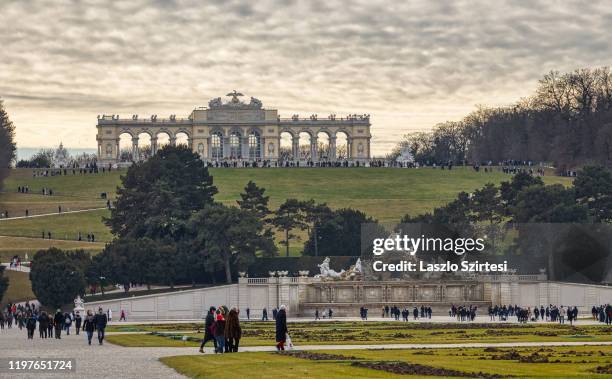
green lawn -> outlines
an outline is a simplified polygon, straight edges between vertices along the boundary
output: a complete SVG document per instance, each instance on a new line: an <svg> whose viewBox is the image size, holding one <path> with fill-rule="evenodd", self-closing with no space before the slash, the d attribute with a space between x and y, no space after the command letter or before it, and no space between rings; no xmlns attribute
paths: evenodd
<svg viewBox="0 0 612 379"><path fill-rule="evenodd" d="M340 322L308 323L289 323L290 336L296 345L319 344L370 344L403 343L415 344L432 343L456 343L479 342L485 343L508 342L558 341L612 341L612 328L601 325L574 327L552 323L520 325L516 324L450 324L387 322ZM110 342L124 346L135 347L198 346L197 339L202 338L201 324L167 324L163 325L131 325L127 326L111 325L107 331L156 331L166 335L140 334L128 334L108 336ZM242 322L243 334L241 346L260 346L273 344L275 336L274 322ZM181 341L182 336L193 337L193 341Z"/></svg>
<svg viewBox="0 0 612 379"><path fill-rule="evenodd" d="M100 242L92 243L86 241L84 242L73 241L53 240L43 239L39 237L33 238L20 237L0 236L0 261L7 263L13 256L17 255L23 260L26 254L30 260L36 252L42 249L47 249L51 247L55 247L66 250L70 250L83 249L92 252L98 252L104 247L104 243Z"/></svg>
<svg viewBox="0 0 612 379"><path fill-rule="evenodd" d="M89 233L94 233L96 241L110 241L112 238L110 231L102 222L102 217L109 216L110 212L106 209L70 214L66 214L2 221L0 221L0 235L9 236L17 236L30 237L34 239L42 239L42 232L52 231L52 239L63 239L76 241L80 230L82 237L87 243L86 236Z"/></svg>
<svg viewBox="0 0 612 379"><path fill-rule="evenodd" d="M9 281L9 286L2 300L1 304L30 300L35 298L34 294L32 293L31 284L28 273L21 272L4 269L4 276L8 277Z"/></svg>
<svg viewBox="0 0 612 379"><path fill-rule="evenodd" d="M456 168L451 171L428 168L418 169L369 168L335 169L302 168L297 169L210 169L219 192L215 199L233 205L249 179L265 188L270 198L270 205L273 210L287 198L314 199L319 202L324 202L334 208L351 207L361 210L380 221L396 222L407 213L414 215L429 211L454 199L459 191L472 191L489 182L498 183L504 180L510 180L510 176L497 171L489 173L476 172L469 168ZM42 177L32 177L30 169L15 169L6 181L4 193L0 193L0 211L6 208L15 209L19 215L26 207L36 213L57 212L57 205L62 204L64 209L79 209L104 206L104 202L99 199L100 192L107 192L113 198L123 170L97 175ZM51 230L55 238L75 239L78 231L85 233L94 232L98 241L109 241L112 237L100 219L109 212L103 210L74 214L68 214L29 219L0 222L0 235L39 237L43 230ZM29 195L15 193L17 185L27 185L36 193L43 187L54 188L55 196ZM545 182L570 185L571 179L547 175ZM291 255L299 255L302 243L294 243Z"/></svg>
<svg viewBox="0 0 612 379"><path fill-rule="evenodd" d="M192 378L204 378L217 376L221 372L230 372L237 377L267 378L280 376L288 378L381 378L406 377L386 370L406 370L411 373L410 378L455 377L460 375L468 377L488 377L485 375L497 375L501 377L544 378L609 378L611 371L612 346L597 346L587 347L574 347L481 349L473 348L451 349L365 350L354 350L275 353L250 353L211 355L164 357L159 360L181 373Z"/></svg>

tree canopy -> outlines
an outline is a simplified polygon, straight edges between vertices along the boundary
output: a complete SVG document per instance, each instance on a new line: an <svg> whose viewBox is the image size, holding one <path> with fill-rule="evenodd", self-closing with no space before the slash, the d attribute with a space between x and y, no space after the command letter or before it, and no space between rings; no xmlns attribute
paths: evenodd
<svg viewBox="0 0 612 379"><path fill-rule="evenodd" d="M595 69L582 69L567 73L552 71L542 77L536 90L532 95L510 106L495 108L480 107L459 121L449 121L436 125L431 133L413 133L406 135L390 156L396 157L402 147L409 147L416 161L421 163L470 162L475 164L491 161L495 163L509 160L551 162L561 171L590 164L612 167L612 72L608 66Z"/></svg>
<svg viewBox="0 0 612 379"><path fill-rule="evenodd" d="M65 304L72 303L74 299L77 295L84 295L85 291L85 276L83 270L82 255L67 254L62 250L55 248L49 248L51 249L38 251L33 257L31 266L30 279L32 283L32 290L36 297L43 305L54 308L58 308Z"/></svg>
<svg viewBox="0 0 612 379"><path fill-rule="evenodd" d="M0 189L2 189L4 180L9 174L10 167L15 158L16 146L14 139L15 135L15 128L8 115L7 111L5 110L3 101L0 98Z"/></svg>
<svg viewBox="0 0 612 379"><path fill-rule="evenodd" d="M184 233L184 224L190 216L213 202L213 195L218 192L213 183L213 179L205 165L198 155L185 146L168 146L159 150L155 155L146 161L132 165L121 179L122 184L117 191L117 199L106 223L111 229L112 233L119 237L128 237L135 239L146 237L157 240L178 241Z"/></svg>

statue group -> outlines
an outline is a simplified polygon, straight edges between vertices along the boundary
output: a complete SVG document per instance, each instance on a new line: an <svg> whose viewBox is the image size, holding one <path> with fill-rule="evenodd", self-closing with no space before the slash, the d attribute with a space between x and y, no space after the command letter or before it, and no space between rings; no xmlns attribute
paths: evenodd
<svg viewBox="0 0 612 379"><path fill-rule="evenodd" d="M361 278L363 271L360 257L357 259L356 263L347 270L342 270L338 272L330 268L330 258L326 256L321 264L318 264L321 273L315 276L324 280L356 280Z"/></svg>

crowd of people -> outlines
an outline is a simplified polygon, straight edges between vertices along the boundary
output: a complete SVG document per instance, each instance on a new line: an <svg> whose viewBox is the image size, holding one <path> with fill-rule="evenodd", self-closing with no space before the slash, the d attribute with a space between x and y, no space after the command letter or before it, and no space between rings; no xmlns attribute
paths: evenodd
<svg viewBox="0 0 612 379"><path fill-rule="evenodd" d="M225 306L221 306L217 307L211 306L206 315L204 325L204 335L200 347L199 352L204 354L204 348L207 342L212 341L214 346L214 352L218 354L238 352L239 344L242 334L242 330L240 324L240 310L234 307L229 309ZM276 329L275 336L277 350L285 350L286 344L290 339L288 334L286 308L284 304L273 310ZM263 312L268 312L264 307ZM247 308L247 314L251 310Z"/></svg>
<svg viewBox="0 0 612 379"><path fill-rule="evenodd" d="M449 317L458 319L456 321L474 321L477 315L477 306L473 305L459 305L459 306L452 304L448 312Z"/></svg>
<svg viewBox="0 0 612 379"><path fill-rule="evenodd" d="M523 307L516 305L497 305L488 307L488 314L491 321L499 320L500 321L506 321L511 317L516 317L517 321L521 323L525 323L529 321L534 322L557 322L563 324L567 321L572 325L578 318L579 309L575 306L569 306L548 304L545 308L543 305L531 307Z"/></svg>
<svg viewBox="0 0 612 379"><path fill-rule="evenodd" d="M591 312L594 320L598 321L607 325L612 325L612 304L604 304L606 305L593 306Z"/></svg>
<svg viewBox="0 0 612 379"><path fill-rule="evenodd" d="M21 330L26 329L28 339L34 339L35 332L38 328L40 339L46 339L50 338L61 339L63 334L70 335L72 326L74 326L74 333L79 336L81 331L85 331L88 344L91 345L94 333L97 331L97 337L99 345L103 344L105 334L105 330L108 322L108 314L104 312L100 307L95 315L91 310L87 310L85 317L82 317L79 311L67 312L57 309L55 313L43 311L32 303L27 302L23 305L19 305L10 303L0 310L0 329L11 329L13 325Z"/></svg>
<svg viewBox="0 0 612 379"><path fill-rule="evenodd" d="M32 177L53 177L57 176L80 175L94 174L110 172L113 170L113 166L109 164L105 166L99 167L95 161L94 162L88 163L82 166L76 163L73 164L68 167L38 169L32 170Z"/></svg>

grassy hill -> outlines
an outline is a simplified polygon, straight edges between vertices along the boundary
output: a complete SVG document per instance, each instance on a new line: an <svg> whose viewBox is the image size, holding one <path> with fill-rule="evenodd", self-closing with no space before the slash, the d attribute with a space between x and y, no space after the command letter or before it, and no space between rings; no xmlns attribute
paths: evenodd
<svg viewBox="0 0 612 379"><path fill-rule="evenodd" d="M270 208L275 208L287 198L310 199L326 203L333 208L353 207L381 221L396 222L406 213L413 215L424 213L450 201L461 191L472 191L490 182L496 184L511 177L499 171L486 173L474 171L470 168L456 168L450 171L430 168L413 169L371 168L332 169L328 168L270 169L255 168L251 169L210 169L219 192L215 198L227 204L235 204L246 183L251 179L264 188L270 197ZM105 200L100 199L100 193L105 192L113 199L123 171L92 175L75 175L47 177L33 177L31 169L18 169L13 171L5 183L4 193L0 193L0 212L8 209L11 216L22 216L25 209L29 209L31 214L57 213L59 204L64 211L105 207ZM41 240L42 231L52 231L52 238L75 240L79 231L84 235L94 232L97 241L110 241L111 235L100 219L109 213L105 210L96 210L82 213L66 214L7 221L0 221L0 235L29 237ZM550 175L544 178L547 183L572 184L569 179ZM27 186L31 189L29 194L17 194L17 186ZM41 191L44 187L53 189L54 196L42 196Z"/></svg>

